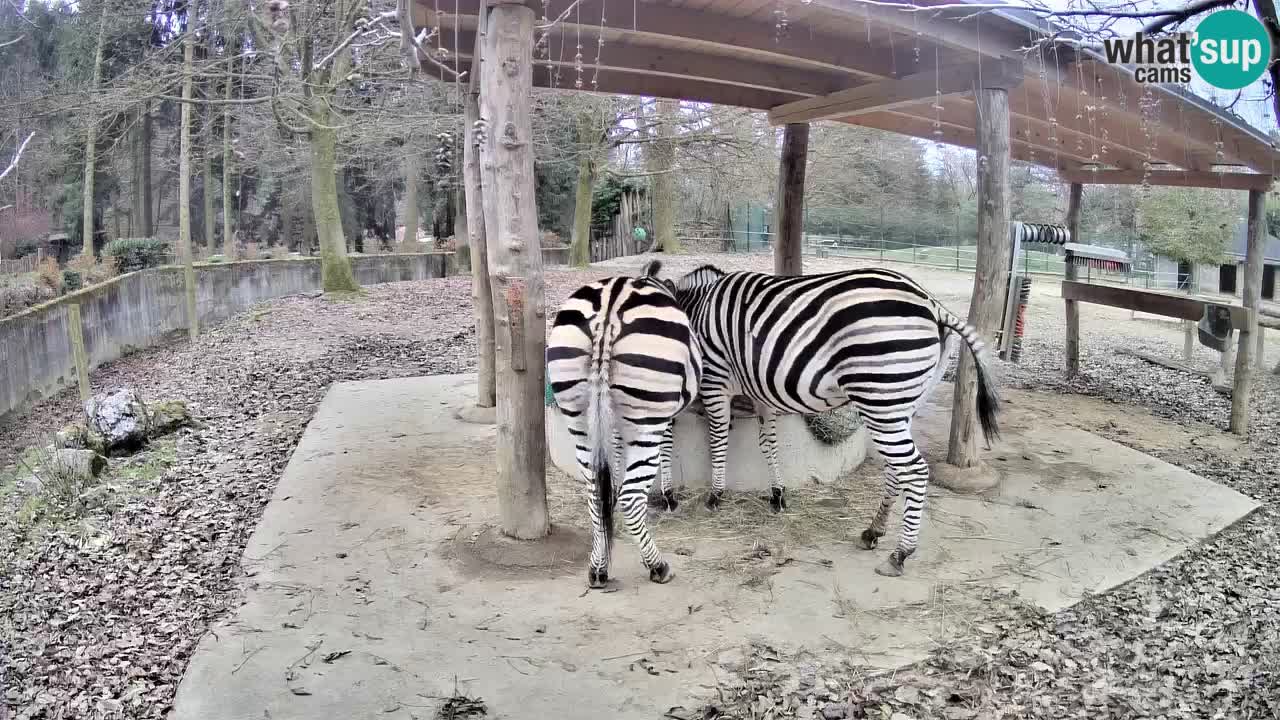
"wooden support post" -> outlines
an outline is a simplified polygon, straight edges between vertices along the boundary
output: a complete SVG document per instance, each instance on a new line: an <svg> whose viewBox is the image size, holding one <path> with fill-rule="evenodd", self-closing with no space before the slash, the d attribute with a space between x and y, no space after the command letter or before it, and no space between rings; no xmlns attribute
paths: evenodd
<svg viewBox="0 0 1280 720"><path fill-rule="evenodd" d="M89 380L87 355L83 331L81 308L80 304L70 304L68 308L67 322L69 335L77 377L79 393L82 402L87 402L90 398L91 392Z"/></svg>
<svg viewBox="0 0 1280 720"><path fill-rule="evenodd" d="M1265 363L1265 329L1260 323L1256 330L1256 334L1255 369L1263 370Z"/></svg>
<svg viewBox="0 0 1280 720"><path fill-rule="evenodd" d="M480 146L486 238L493 241L487 248L495 316L497 417L497 487L501 529L506 535L520 539L534 539L547 535L550 528L546 496L544 406L546 316L540 245L537 233L531 117L533 24L535 12L529 7L504 1L493 5L486 20L481 63L480 117L487 123L487 131Z"/></svg>
<svg viewBox="0 0 1280 720"><path fill-rule="evenodd" d="M784 131L776 204L777 227L774 254L775 275L794 276L803 274L803 250L802 245L804 190L809 132L809 123L786 123Z"/></svg>
<svg viewBox="0 0 1280 720"><path fill-rule="evenodd" d="M1249 312L1245 323L1240 327L1239 342L1233 386L1230 431L1240 435L1247 435L1249 422L1249 401L1253 384L1256 344L1254 334L1259 331L1257 312L1261 304L1261 291L1264 259L1263 252L1266 240L1265 208L1266 190L1251 190L1249 194L1248 215L1248 239L1242 296L1242 304Z"/></svg>
<svg viewBox="0 0 1280 720"><path fill-rule="evenodd" d="M1010 247L1008 226L1009 212L1010 122L1008 89L983 87L976 90L977 186L978 219L977 227L976 271L968 319L983 340L989 344L1001 317L1001 306L1008 280ZM976 371L971 354L962 352L957 367L947 463L962 468L975 467L979 462L979 431L976 407Z"/></svg>
<svg viewBox="0 0 1280 720"><path fill-rule="evenodd" d="M1080 365L1079 350L1080 323L1079 304L1074 300L1064 300L1065 308L1066 334L1065 341L1065 370L1068 378L1074 377L1078 373ZM1069 187L1069 198L1066 219L1066 225L1073 243L1081 242L1079 233L1083 188L1083 183L1071 183ZM1068 257L1065 266L1065 280L1075 281L1078 277L1078 268Z"/></svg>
<svg viewBox="0 0 1280 720"><path fill-rule="evenodd" d="M488 263L488 255L479 154L475 132L475 125L479 118L479 99L480 85L478 69L482 62L477 60L473 65L468 91L464 98L464 147L463 152L464 198L471 266L473 310L475 317L478 349L477 370L477 408L495 408L496 402L493 296ZM474 57L479 58L481 54L479 43L482 36L478 35ZM486 9L482 3L479 14L482 24Z"/></svg>

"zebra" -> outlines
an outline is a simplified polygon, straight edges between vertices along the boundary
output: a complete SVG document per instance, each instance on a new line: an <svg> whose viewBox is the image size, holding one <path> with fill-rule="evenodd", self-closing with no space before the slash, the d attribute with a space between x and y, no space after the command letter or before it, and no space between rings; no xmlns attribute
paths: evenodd
<svg viewBox="0 0 1280 720"><path fill-rule="evenodd" d="M614 503L620 505L625 522L653 582L668 583L675 575L668 561L663 560L646 527L649 488L660 469L669 471L672 420L697 397L702 371L701 355L686 314L676 302L673 283L656 278L661 263L651 260L637 277L611 277L580 287L560 306L550 332L546 354L548 378L555 402L575 440L576 456L582 479L592 488L589 506L593 534L588 581L590 588L603 588L607 582L612 547ZM621 476L620 487L615 491L613 476Z"/></svg>
<svg viewBox="0 0 1280 720"><path fill-rule="evenodd" d="M862 547L873 550L885 532L886 520L900 490L906 498L898 546L876 572L886 576L901 576L905 560L915 551L929 471L911 436L911 420L945 372L944 346L955 344L953 332L968 345L977 365L977 410L987 442L999 434L996 416L1000 405L985 364L984 345L973 328L950 312L909 277L891 270L874 268L785 278L756 272L729 272L704 264L675 281L677 299L688 314L703 352L704 372L700 389L709 427L713 483L706 505L717 509L724 491L731 397L740 394L752 399L760 416L759 441L771 471L771 509L780 513L787 505L777 457L776 421L779 414L818 413L852 403L886 462L886 488L877 513L861 537Z"/></svg>

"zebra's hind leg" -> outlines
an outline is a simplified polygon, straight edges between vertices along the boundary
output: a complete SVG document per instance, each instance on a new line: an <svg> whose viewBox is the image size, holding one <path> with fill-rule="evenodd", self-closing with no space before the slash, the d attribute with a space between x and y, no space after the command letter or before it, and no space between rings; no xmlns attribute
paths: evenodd
<svg viewBox="0 0 1280 720"><path fill-rule="evenodd" d="M592 527L592 545L588 575L589 588L604 588L609 580L608 570L611 552L612 497L601 498L591 467L591 450L585 413L579 412L572 414L561 408L561 412L565 417L568 430L575 443L575 454L582 481L589 487L588 510Z"/></svg>
<svg viewBox="0 0 1280 720"><path fill-rule="evenodd" d="M640 431L628 438L626 456L626 476L621 488L618 500L629 533L637 544L643 564L649 571L651 581L659 583L667 583L675 576L669 563L662 559L647 526L648 494L659 465L660 446L661 436L657 433Z"/></svg>
<svg viewBox="0 0 1280 720"><path fill-rule="evenodd" d="M760 423L759 436L762 450L766 458L771 476L771 485L770 504L773 512L778 513L786 508L785 492L778 459L777 442L777 414L773 409L764 407L762 403L757 403L756 407L760 415Z"/></svg>
<svg viewBox="0 0 1280 720"><path fill-rule="evenodd" d="M660 458L661 490L666 510L673 513L678 507L678 501L673 491L671 465L673 450L674 417L664 429L660 447Z"/></svg>
<svg viewBox="0 0 1280 720"><path fill-rule="evenodd" d="M889 420L867 418L866 426L876 447L886 462L886 475L892 474L896 482L896 488L886 487L886 494L871 526L863 534L864 543L869 536L878 540L877 532L883 534L884 522L893 503L892 491L901 492L904 498L903 522L897 547L890 554L886 561L875 569L879 575L895 577L903 574L905 561L916 550L929 474L928 465L918 450L911 435L911 424L908 416Z"/></svg>
<svg viewBox="0 0 1280 720"><path fill-rule="evenodd" d="M718 509L726 487L727 452L731 417L731 396L718 389L703 389L703 402L708 426L712 473L712 487L707 499L707 507L713 510Z"/></svg>
<svg viewBox="0 0 1280 720"><path fill-rule="evenodd" d="M860 539L863 549L872 550L876 548L880 538L884 535L888 517L899 493L897 477L892 466L886 464L884 494L879 507L869 527L861 533Z"/></svg>

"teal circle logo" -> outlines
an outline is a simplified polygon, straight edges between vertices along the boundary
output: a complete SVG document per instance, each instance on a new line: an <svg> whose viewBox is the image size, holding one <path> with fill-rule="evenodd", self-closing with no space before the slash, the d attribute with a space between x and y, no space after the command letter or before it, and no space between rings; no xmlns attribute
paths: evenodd
<svg viewBox="0 0 1280 720"><path fill-rule="evenodd" d="M1199 75L1209 84L1221 89L1234 90L1244 88L1259 79L1266 69L1271 57L1271 42L1263 24L1254 15L1238 10L1231 9L1214 12L1202 20L1196 30L1192 62Z"/></svg>

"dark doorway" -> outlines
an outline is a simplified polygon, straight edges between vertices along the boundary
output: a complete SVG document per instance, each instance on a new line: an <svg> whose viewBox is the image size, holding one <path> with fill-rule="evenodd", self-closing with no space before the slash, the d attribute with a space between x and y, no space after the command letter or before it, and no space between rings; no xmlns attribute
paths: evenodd
<svg viewBox="0 0 1280 720"><path fill-rule="evenodd" d="M1235 294L1237 291L1237 265L1233 264L1223 264L1220 266L1219 287L1219 292L1223 294Z"/></svg>
<svg viewBox="0 0 1280 720"><path fill-rule="evenodd" d="M1262 298L1270 300L1274 299L1275 289L1275 275L1276 265L1264 265L1261 294Z"/></svg>
<svg viewBox="0 0 1280 720"><path fill-rule="evenodd" d="M1191 264L1185 261L1179 261L1177 273L1177 288L1181 290L1186 290L1190 288Z"/></svg>

